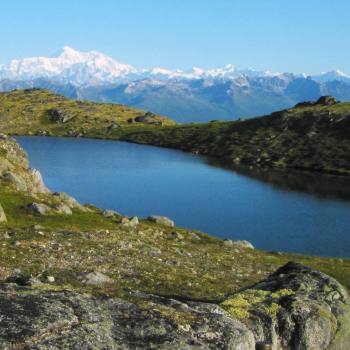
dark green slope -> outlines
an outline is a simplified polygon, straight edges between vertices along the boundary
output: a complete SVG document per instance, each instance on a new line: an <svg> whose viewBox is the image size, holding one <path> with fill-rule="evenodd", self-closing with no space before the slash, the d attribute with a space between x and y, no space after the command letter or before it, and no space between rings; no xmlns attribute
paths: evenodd
<svg viewBox="0 0 350 350"><path fill-rule="evenodd" d="M350 103L336 103L333 98L320 98L317 102L299 104L293 108L280 111L267 116L229 122L220 121L200 124L176 124L168 118L122 105L96 103L71 100L44 90L18 90L7 93L0 93L0 132L21 135L74 136L121 140L172 148L223 159L227 165L238 164L260 167L273 167L302 169L340 174L350 174Z"/></svg>
<svg viewBox="0 0 350 350"><path fill-rule="evenodd" d="M135 142L179 149L191 152L225 159L227 164L243 164L264 167L284 167L336 173L348 174L350 170L350 103L333 103L332 99L313 103L300 104L293 108L274 113L268 116L233 122L215 122L203 124L178 125L161 129L124 133L122 139Z"/></svg>

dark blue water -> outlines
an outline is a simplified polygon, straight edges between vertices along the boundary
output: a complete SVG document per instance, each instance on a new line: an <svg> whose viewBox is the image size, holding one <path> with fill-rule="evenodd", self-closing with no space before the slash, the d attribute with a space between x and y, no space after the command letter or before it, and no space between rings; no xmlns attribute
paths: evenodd
<svg viewBox="0 0 350 350"><path fill-rule="evenodd" d="M48 187L54 191L64 191L74 196L82 203L91 203L102 208L112 208L124 214L144 217L153 214L165 215L175 220L177 225L201 230L214 235L235 239L245 239L251 241L255 246L266 250L289 251L317 255L350 257L350 180L324 176L260 171L256 172L246 169L229 170L213 165L207 159L172 150L120 142L80 139L34 137L17 137L20 143L28 153L31 166L40 170Z"/></svg>

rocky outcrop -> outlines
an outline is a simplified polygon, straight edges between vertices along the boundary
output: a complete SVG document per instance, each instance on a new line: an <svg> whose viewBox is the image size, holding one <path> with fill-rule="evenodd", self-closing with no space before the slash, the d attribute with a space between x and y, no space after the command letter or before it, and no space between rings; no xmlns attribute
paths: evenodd
<svg viewBox="0 0 350 350"><path fill-rule="evenodd" d="M137 292L129 291L128 301L117 298L92 296L68 291L50 290L49 286L42 288L36 284L19 282L14 279L0 287L0 348L5 349L147 349L206 349L249 350L262 349L285 350L347 350L350 343L350 303L348 294L338 282L326 275L295 263L288 263L265 280L228 298L219 305L189 300L183 301ZM113 283L113 279L101 273L93 272L84 275L80 278L84 284L96 285Z"/></svg>
<svg viewBox="0 0 350 350"><path fill-rule="evenodd" d="M0 135L0 181L13 187L18 191L34 194L49 193L49 191L45 185L39 170L29 168L28 161L26 154L15 140L5 135Z"/></svg>
<svg viewBox="0 0 350 350"><path fill-rule="evenodd" d="M290 349L297 350L312 349L345 350L349 348L350 340L350 299L345 289L334 279L322 273L295 263L289 263L279 269L268 278L252 287L235 294L230 297L221 304L232 316L240 319L243 323L247 324L254 334L256 341L271 344L272 348L278 350Z"/></svg>
<svg viewBox="0 0 350 350"><path fill-rule="evenodd" d="M191 306L174 300L161 298L153 296L145 297L139 296L140 303L134 303L115 298L99 298L66 291L43 291L9 284L0 287L0 349L50 350L61 349L102 349L106 350L121 349L229 349L253 350L255 342L252 333L240 322L231 318L214 305L198 304Z"/></svg>
<svg viewBox="0 0 350 350"><path fill-rule="evenodd" d="M74 115L70 114L68 114L65 112L61 110L55 109L50 109L46 111L49 120L56 123L65 123L74 118Z"/></svg>
<svg viewBox="0 0 350 350"><path fill-rule="evenodd" d="M318 100L314 102L312 101L301 102L295 105L296 108L301 107L308 107L320 105L325 106L330 106L334 105L338 103L335 97L331 96L321 96Z"/></svg>
<svg viewBox="0 0 350 350"><path fill-rule="evenodd" d="M81 204L74 198L63 192L55 192L52 194L52 198L54 205L55 203L55 208L58 212L66 214L71 214L68 209L77 209L81 211L88 212L90 211L89 208Z"/></svg>

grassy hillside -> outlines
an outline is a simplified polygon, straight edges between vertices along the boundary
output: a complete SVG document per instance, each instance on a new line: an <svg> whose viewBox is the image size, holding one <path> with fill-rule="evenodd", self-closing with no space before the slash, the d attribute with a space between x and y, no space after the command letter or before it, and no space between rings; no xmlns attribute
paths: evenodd
<svg viewBox="0 0 350 350"><path fill-rule="evenodd" d="M167 118L123 105L111 104L104 104L72 100L43 89L29 89L25 90L16 90L6 93L0 93L0 131L10 134L22 134L82 136L88 133L102 132L108 134L110 130L121 128L127 128L132 127L136 124L141 124L154 125L158 124L169 125L174 124L171 120ZM142 122L132 123L128 120L138 118L147 117L148 123Z"/></svg>
<svg viewBox="0 0 350 350"><path fill-rule="evenodd" d="M1 348L22 349L38 347L45 349L80 348L135 348L135 339L142 345L137 348L163 348L169 349L196 348L221 349L242 347L250 349L285 343L281 349L290 349L298 341L297 347L311 348L319 338L323 349L348 349L350 302L347 292L350 288L350 260L344 259L312 257L280 252L267 252L254 249L248 242L217 239L197 231L176 227L163 218L162 224L149 219L129 218L111 210L102 210L90 205L82 205L65 193L49 193L38 172L29 168L25 153L13 139L0 133L0 281L1 327L6 330L0 338ZM16 92L4 97L0 105L2 131L25 134L76 135L130 140L167 146L224 157L230 160L236 148L230 148L232 140L236 140L240 150L246 153L256 148L254 135L272 130L270 117L257 119L255 124L220 123L186 126L171 126L169 120L125 107L73 102L44 91ZM344 285L346 289L328 276L294 263L285 264L291 260L321 271L335 278ZM108 128L105 119L118 123L118 127ZM148 117L129 124L128 119L137 117ZM252 147L245 149L244 144L250 137ZM241 138L232 138L232 134L241 132Z"/></svg>
<svg viewBox="0 0 350 350"><path fill-rule="evenodd" d="M40 135L75 136L123 140L140 143L173 148L223 159L227 165L236 164L264 167L294 168L348 175L350 171L350 103L337 103L331 98L312 103L300 104L293 108L253 119L228 122L219 121L202 124L176 124L168 118L121 105L103 104L71 100L44 90L30 90L18 90L7 93L0 93L0 132L16 135Z"/></svg>
<svg viewBox="0 0 350 350"><path fill-rule="evenodd" d="M295 168L341 174L350 174L350 103L323 104L319 103L298 105L294 108L277 112L267 116L232 122L215 122L203 124L178 125L160 129L124 132L120 138L130 141L180 149L186 151L225 159L227 164L240 164L261 167Z"/></svg>
<svg viewBox="0 0 350 350"><path fill-rule="evenodd" d="M288 253L266 252L250 248L233 241L223 241L200 232L182 228L164 226L142 219L139 223L130 223L128 218L116 213L107 213L92 206L82 206L66 195L50 193L32 174L23 151L14 140L2 137L0 143L0 215L3 208L6 219L0 223L0 281L12 276L19 268L23 274L41 279L48 275L53 276L57 287L123 296L124 287L159 294L201 299L219 300L225 295L262 279L282 265L292 260L323 271L336 278L350 289L350 260L311 257ZM112 287L104 286L92 288L81 283L78 276L83 273L97 268L118 282ZM33 202L47 206L47 212L43 213L32 209ZM72 210L67 212L67 206Z"/></svg>

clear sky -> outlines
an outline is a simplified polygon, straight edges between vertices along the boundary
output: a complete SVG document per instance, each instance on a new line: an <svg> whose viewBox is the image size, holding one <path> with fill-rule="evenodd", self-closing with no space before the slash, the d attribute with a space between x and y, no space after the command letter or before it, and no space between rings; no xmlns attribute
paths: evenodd
<svg viewBox="0 0 350 350"><path fill-rule="evenodd" d="M205 68L221 66L232 63L241 68L269 69L283 71L315 73L338 68L350 74L350 0L1 0L0 9L0 63L7 63L10 59L41 55L46 56L51 55L65 45L81 50L96 50L107 54L122 62L141 67L161 66L171 68L187 68L198 66Z"/></svg>

